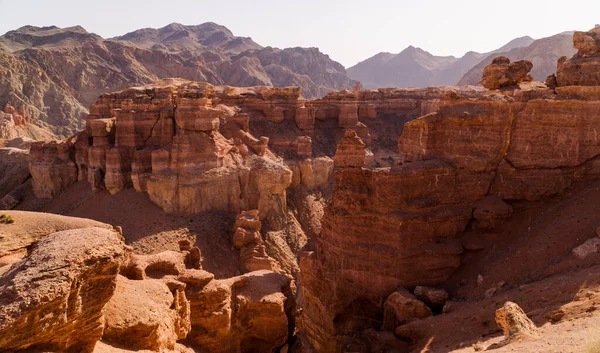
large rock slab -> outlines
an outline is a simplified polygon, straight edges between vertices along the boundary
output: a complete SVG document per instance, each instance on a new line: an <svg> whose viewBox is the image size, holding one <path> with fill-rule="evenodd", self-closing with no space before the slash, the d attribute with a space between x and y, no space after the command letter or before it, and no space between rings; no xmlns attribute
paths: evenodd
<svg viewBox="0 0 600 353"><path fill-rule="evenodd" d="M61 231L73 229L93 227L109 229L114 228L107 224L88 219L64 216L47 213L40 213L20 211L2 211L2 214L6 214L14 220L14 224L0 224L0 258L27 248L34 244L47 235Z"/></svg>
<svg viewBox="0 0 600 353"><path fill-rule="evenodd" d="M30 349L48 351L91 352L102 335L104 325L102 309L112 296L115 288L117 275L124 252L124 245L120 236L116 231L99 228L86 228L63 231L51 234L41 240L26 259L14 265L0 276L0 351L16 351Z"/></svg>
<svg viewBox="0 0 600 353"><path fill-rule="evenodd" d="M175 281L164 281L159 279L131 280L119 275L117 282L115 293L104 309L106 327L104 331L103 339L131 349L147 349L155 351L174 350L177 341L185 338L191 329L189 304L185 295L183 283Z"/></svg>
<svg viewBox="0 0 600 353"><path fill-rule="evenodd" d="M237 277L221 280L214 280L203 286L196 286L189 284L186 288L186 295L191 305L191 312L192 330L188 336L189 341L202 351L220 353L233 353L242 351L273 352L282 347L288 340L290 333L290 328L294 327L295 302L290 290L290 277L268 271L256 271Z"/></svg>

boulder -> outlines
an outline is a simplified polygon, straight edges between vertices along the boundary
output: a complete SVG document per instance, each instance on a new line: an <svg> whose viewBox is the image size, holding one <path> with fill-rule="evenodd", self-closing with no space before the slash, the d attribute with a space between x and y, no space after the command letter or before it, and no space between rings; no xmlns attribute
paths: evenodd
<svg viewBox="0 0 600 353"><path fill-rule="evenodd" d="M495 228L501 221L510 217L513 212L513 208L497 196L491 195L474 204L475 208L473 212L473 216L475 220L472 224L473 230L489 230Z"/></svg>
<svg viewBox="0 0 600 353"><path fill-rule="evenodd" d="M424 286L416 286L413 292L416 298L424 302L429 306L436 309L441 310L444 306L449 297L449 295L447 291L443 289L438 289L430 287Z"/></svg>
<svg viewBox="0 0 600 353"><path fill-rule="evenodd" d="M574 248L573 248L572 252L575 257L579 259L583 259L593 254L599 253L600 245L600 238L596 237L588 239L586 242Z"/></svg>
<svg viewBox="0 0 600 353"><path fill-rule="evenodd" d="M103 340L134 350L146 349L156 351L174 350L177 341L185 338L191 329L189 304L185 295L185 283L174 281L166 282L160 279L130 280L122 276L118 276L115 293L104 308L105 326Z"/></svg>
<svg viewBox="0 0 600 353"><path fill-rule="evenodd" d="M496 322L503 333L505 338L505 343L515 340L527 338L539 338L539 332L536 326L516 303L510 302L506 302L501 309L496 310L495 319Z"/></svg>
<svg viewBox="0 0 600 353"><path fill-rule="evenodd" d="M562 57L558 61L556 78L558 87L567 86L600 86L600 28L597 27L587 32L576 31L573 36L573 45L578 51L572 58Z"/></svg>
<svg viewBox="0 0 600 353"><path fill-rule="evenodd" d="M533 77L529 73L533 67L533 65L530 61L524 60L518 61L511 63L507 57L502 56L494 59L491 64L485 67L481 83L485 88L492 89L498 89L507 86L517 85L522 82L528 82L533 80Z"/></svg>
<svg viewBox="0 0 600 353"><path fill-rule="evenodd" d="M17 351L29 349L48 351L92 352L97 341L101 338L103 331L103 309L114 293L118 271L125 252L122 239L116 231L100 228L83 228L63 231L51 234L41 239L26 260L15 264L0 277L0 351Z"/></svg>
<svg viewBox="0 0 600 353"><path fill-rule="evenodd" d="M388 297L384 304L384 316L382 330L394 332L397 327L415 320L426 318L432 315L431 309L423 302L419 300L407 290L402 287Z"/></svg>
<svg viewBox="0 0 600 353"><path fill-rule="evenodd" d="M202 351L220 353L251 352L273 352L287 343L290 333L290 328L294 327L295 302L290 287L290 277L268 271L257 271L233 278L221 280L214 280L203 286L189 284L186 288L186 295L190 302L191 312L192 330L188 336L189 342Z"/></svg>

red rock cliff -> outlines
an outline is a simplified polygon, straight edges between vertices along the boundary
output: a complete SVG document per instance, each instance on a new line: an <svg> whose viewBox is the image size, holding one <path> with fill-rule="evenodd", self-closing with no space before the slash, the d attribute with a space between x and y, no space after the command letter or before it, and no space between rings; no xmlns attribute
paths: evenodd
<svg viewBox="0 0 600 353"><path fill-rule="evenodd" d="M474 227L491 222L484 212L475 212L479 201L493 195L505 200L536 200L560 193L577 181L600 177L600 139L596 131L600 128L600 98L595 91L569 86L555 92L542 87L529 91L518 90L469 97L451 94L438 103L439 110L407 123L397 145L404 160L401 164L387 168L365 168L365 147L354 133L348 133L339 145L335 160L333 201L324 216L321 234L317 238L315 251L309 252L300 260L304 300L303 330L309 342L320 352L334 352L351 341L356 332L368 328L380 329L382 308L387 297L399 287L442 284L460 264L461 247L459 239L470 223ZM576 98L564 92L577 92Z"/></svg>

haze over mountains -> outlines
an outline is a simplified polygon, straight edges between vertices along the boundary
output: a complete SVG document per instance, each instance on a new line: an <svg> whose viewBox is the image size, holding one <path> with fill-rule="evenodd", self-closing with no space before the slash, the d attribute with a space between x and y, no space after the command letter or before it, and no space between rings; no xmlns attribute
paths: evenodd
<svg viewBox="0 0 600 353"><path fill-rule="evenodd" d="M279 86L301 86L303 98L318 98L333 90L352 89L358 80L365 88L396 87L420 87L450 85L478 85L484 68L495 56L504 55L513 60L527 59L534 63L532 74L536 80L542 80L555 71L557 58L573 55L572 33L562 33L551 37L535 40L527 36L514 39L502 47L487 53L468 52L461 58L450 56L435 56L422 49L410 46L398 54L380 53L346 70L343 66L316 48L293 48L281 49L263 46L246 37L235 36L227 27L212 23L189 26L174 23L159 29L144 28L113 38L105 39L78 26L66 28L26 26L0 36L0 109L8 103L28 119L60 136L67 136L81 130L90 105L100 94L154 81L161 78L177 77L219 85L246 86L266 85Z"/></svg>
<svg viewBox="0 0 600 353"><path fill-rule="evenodd" d="M418 87L454 85L473 67L489 56L495 53L508 51L515 48L528 46L535 40L528 36L524 36L513 40L500 48L488 53L467 52L463 57L459 58L452 56L435 56L422 49L410 46L397 54L385 53L380 53L348 69L348 75L352 78L359 81L367 88L390 87Z"/></svg>

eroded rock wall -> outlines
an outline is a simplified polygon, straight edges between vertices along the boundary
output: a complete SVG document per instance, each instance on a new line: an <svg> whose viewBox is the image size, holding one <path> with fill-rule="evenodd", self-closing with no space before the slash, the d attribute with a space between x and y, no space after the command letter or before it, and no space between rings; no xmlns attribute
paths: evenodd
<svg viewBox="0 0 600 353"><path fill-rule="evenodd" d="M455 88L410 90L342 91L333 93L320 100L308 101L300 99L300 88L277 88L261 87L237 88L173 79L168 79L149 85L103 95L92 106L86 120L86 130L65 140L32 144L30 165L35 195L40 198L54 197L75 182L87 179L94 190L106 189L113 194L129 186L148 194L151 200L167 212L189 214L211 211L238 213L244 210L258 209L261 220L268 220L268 225L276 230L283 228L286 211L286 192L288 188L314 189L330 183L333 165L330 150L341 137L344 128L353 128L366 144L383 145L379 140L394 140L384 122L396 119L395 126L400 130L404 121L437 110L438 103L449 91L461 91ZM474 96L476 91L465 90L463 95ZM374 126L372 131L361 120ZM334 122L333 130L328 126L329 122ZM369 157L375 164L375 155Z"/></svg>
<svg viewBox="0 0 600 353"><path fill-rule="evenodd" d="M458 239L475 219L474 212L477 202L491 195L507 200L538 200L561 193L578 181L600 178L600 139L597 134L600 124L600 100L595 92L570 86L570 90L578 92L578 99L554 93L549 96L545 87L530 92L482 94L478 97L450 96L439 102L437 111L407 123L397 145L403 158L401 164L387 168L365 168L366 147L354 133L348 133L339 144L335 159L333 200L324 215L322 232L317 238L315 251L306 253L301 262L304 302L303 329L309 342L320 352L333 352L350 340L354 333L367 328L379 328L383 304L388 296L398 288L442 284L460 264L460 255L463 250Z"/></svg>

